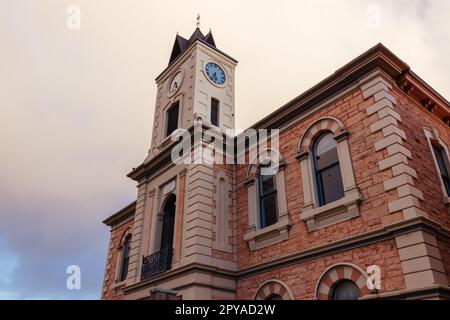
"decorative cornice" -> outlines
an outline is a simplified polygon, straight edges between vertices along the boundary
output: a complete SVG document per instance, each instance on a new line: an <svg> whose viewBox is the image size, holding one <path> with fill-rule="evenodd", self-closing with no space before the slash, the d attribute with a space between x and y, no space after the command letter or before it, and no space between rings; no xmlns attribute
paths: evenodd
<svg viewBox="0 0 450 320"><path fill-rule="evenodd" d="M275 128L279 128L288 122L296 119L300 115L313 108L328 98L335 95L371 72L377 69L382 70L391 78L395 80L409 70L409 66L394 54L381 43L373 47L347 64L319 83L281 107L252 126L251 127L255 129L266 128L266 129Z"/></svg>
<svg viewBox="0 0 450 320"><path fill-rule="evenodd" d="M409 70L401 75L397 81L398 86L411 98L421 105L427 110L439 118L448 125L450 125L446 119L450 116L450 103L441 95L430 86L411 70Z"/></svg>
<svg viewBox="0 0 450 320"><path fill-rule="evenodd" d="M128 218L134 216L136 205L136 200L125 207L115 213L103 221L101 222L111 227L114 226Z"/></svg>

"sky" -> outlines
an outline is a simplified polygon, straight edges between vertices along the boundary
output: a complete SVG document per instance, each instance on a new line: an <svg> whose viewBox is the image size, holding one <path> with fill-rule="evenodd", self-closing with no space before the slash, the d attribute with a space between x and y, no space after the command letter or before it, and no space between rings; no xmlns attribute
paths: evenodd
<svg viewBox="0 0 450 320"><path fill-rule="evenodd" d="M311 87L369 48L381 42L408 64L423 79L446 98L450 95L450 0L373 0L255 1L229 0L225 1L83 0L0 0L0 299L98 299L100 295L110 230L100 222L136 198L136 184L125 175L143 161L149 150L156 93L155 78L167 65L176 33L188 38L194 30L197 13L201 14L201 29L206 33L211 27L218 48L240 61L236 70L236 128L246 128ZM66 286L68 265L79 265L81 272L81 289L69 290ZM72 4L80 9L80 29L68 28L73 12L66 12Z"/></svg>

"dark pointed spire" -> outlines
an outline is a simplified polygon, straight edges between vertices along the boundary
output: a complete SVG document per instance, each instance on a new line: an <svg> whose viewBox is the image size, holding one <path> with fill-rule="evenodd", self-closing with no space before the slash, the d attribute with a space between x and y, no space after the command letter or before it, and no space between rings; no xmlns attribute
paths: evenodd
<svg viewBox="0 0 450 320"><path fill-rule="evenodd" d="M212 34L211 29L206 36L205 35L204 41L211 45L211 46L216 47L215 41Z"/></svg>
<svg viewBox="0 0 450 320"><path fill-rule="evenodd" d="M196 41L197 39L205 41L204 40L205 36L204 36L199 27L197 27L194 32L189 39L189 45L190 45Z"/></svg>
<svg viewBox="0 0 450 320"><path fill-rule="evenodd" d="M177 34L170 57L169 64L173 61L185 50L188 45L188 40L182 37Z"/></svg>
<svg viewBox="0 0 450 320"><path fill-rule="evenodd" d="M210 30L206 36L202 33L199 27L197 27L194 32L189 39L185 39L185 38L177 34L173 47L169 61L169 65L174 61L185 51L194 43L197 41L197 40L217 49L217 48L212 34Z"/></svg>

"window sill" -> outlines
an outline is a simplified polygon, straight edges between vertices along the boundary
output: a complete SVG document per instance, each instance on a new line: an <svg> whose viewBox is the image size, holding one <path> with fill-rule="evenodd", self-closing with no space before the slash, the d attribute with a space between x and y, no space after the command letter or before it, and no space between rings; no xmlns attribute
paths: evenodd
<svg viewBox="0 0 450 320"><path fill-rule="evenodd" d="M248 242L250 251L254 251L274 244L282 242L288 239L288 230L292 223L291 219L288 213L280 217L278 222L274 224L263 229L246 231L248 232L244 236L244 240Z"/></svg>
<svg viewBox="0 0 450 320"><path fill-rule="evenodd" d="M359 204L362 200L362 196L357 188L354 188L345 192L345 197L321 207L315 208L307 207L309 208L304 208L303 212L300 214L300 218L306 222L308 230L309 232L322 228L347 220L360 216L359 209Z"/></svg>
<svg viewBox="0 0 450 320"><path fill-rule="evenodd" d="M118 289L123 287L127 285L127 281L125 279L124 281L116 282L112 283L110 287L112 289Z"/></svg>
<svg viewBox="0 0 450 320"><path fill-rule="evenodd" d="M175 142L171 140L171 135L168 136L167 135L157 147L159 151L161 151L166 148L173 143Z"/></svg>

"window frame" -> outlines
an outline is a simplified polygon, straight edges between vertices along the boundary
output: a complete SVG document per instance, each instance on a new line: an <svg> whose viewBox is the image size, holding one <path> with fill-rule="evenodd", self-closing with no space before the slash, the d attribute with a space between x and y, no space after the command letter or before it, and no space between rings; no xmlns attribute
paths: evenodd
<svg viewBox="0 0 450 320"><path fill-rule="evenodd" d="M211 99L210 110L210 123L215 126L218 127L220 126L220 101L216 98L212 97ZM213 106L216 106L215 112L215 116L216 120L214 124L213 120Z"/></svg>
<svg viewBox="0 0 450 320"><path fill-rule="evenodd" d="M127 278L129 269L130 255L131 247L132 235L128 234L125 238L122 245L121 259L119 276L118 279L119 282L125 281Z"/></svg>
<svg viewBox="0 0 450 320"><path fill-rule="evenodd" d="M165 113L166 116L165 136L168 137L175 131L179 128L180 116L180 100L176 100L176 101L172 103ZM173 130L169 132L170 127L170 123L171 123L170 119L171 111L175 108L177 108L176 119L176 126Z"/></svg>
<svg viewBox="0 0 450 320"><path fill-rule="evenodd" d="M278 243L288 240L289 235L289 231L292 221L288 211L285 178L285 169L286 165L278 151L269 149L259 154L254 158L250 162L247 173L247 178L244 184L247 190L248 220L248 228L244 235L244 240L248 243L250 252ZM277 152L279 156L278 170L273 176L274 186L276 189L276 198L277 222L271 225L262 228L260 221L260 195L259 191L260 187L260 173L261 169L260 156L266 152Z"/></svg>
<svg viewBox="0 0 450 320"><path fill-rule="evenodd" d="M313 143L313 153L312 158L315 178L315 182L317 199L317 206L320 207L338 200L343 198L345 196L343 184L342 173L339 159L337 141L335 144L337 159L333 163L329 164L323 168L319 168L319 164L318 161L319 157L317 153L317 148L321 140L327 135L333 136L333 133L330 131L324 131L316 137ZM322 174L325 171L336 166L337 166L339 170L339 182L342 188L342 195L337 199L332 201L326 202L325 197L325 191L323 183Z"/></svg>
<svg viewBox="0 0 450 320"><path fill-rule="evenodd" d="M300 217L307 225L308 231L312 232L318 229L327 227L360 216L360 210L359 205L362 200L362 196L356 184L348 141L349 133L341 121L332 117L322 117L308 126L300 139L298 147L298 153L295 158L300 162L301 179L304 201ZM344 197L321 206L318 197L316 175L314 164L314 144L317 138L324 132L331 132L337 144L337 150L342 184L344 192Z"/></svg>
<svg viewBox="0 0 450 320"><path fill-rule="evenodd" d="M445 149L438 145L432 145L433 149L435 158L438 165L439 172L438 172L441 178L445 188L448 197L450 197L450 180L449 171L447 167L448 165L447 166L448 159L446 162L445 155Z"/></svg>
<svg viewBox="0 0 450 320"><path fill-rule="evenodd" d="M265 192L263 185L264 180L263 179L264 176L259 172L258 179L258 185L259 207L259 225L260 229L266 228L278 222L278 204L276 182L276 175L271 175L272 183L272 188ZM266 207L263 201L270 197L273 197L275 194L275 210L276 222L269 224L267 224L267 216Z"/></svg>
<svg viewBox="0 0 450 320"><path fill-rule="evenodd" d="M447 175L450 175L450 155L449 148L440 137L438 131L435 129L428 128L424 128L424 133L429 145L431 155L440 184L442 193L443 201L446 206L450 206L450 180L448 185L446 185L446 181L444 180L440 166L437 158L435 152L435 148L439 149Z"/></svg>

